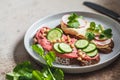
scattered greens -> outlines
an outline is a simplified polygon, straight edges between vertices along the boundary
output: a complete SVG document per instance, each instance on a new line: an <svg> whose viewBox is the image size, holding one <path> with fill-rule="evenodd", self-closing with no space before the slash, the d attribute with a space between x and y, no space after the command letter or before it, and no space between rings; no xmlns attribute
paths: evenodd
<svg viewBox="0 0 120 80"><path fill-rule="evenodd" d="M63 80L64 78L64 74L62 70L60 69L55 68L51 68L47 66L44 67L41 71L33 69L33 68L30 62L28 61L26 61L22 63L17 65L14 69L13 72L9 73L6 74L6 79L9 80Z"/></svg>
<svg viewBox="0 0 120 80"><path fill-rule="evenodd" d="M78 14L72 13L68 18L69 22L68 20L68 23L67 23L70 28L79 28L80 24L78 20L76 19L80 18L84 18L81 16L76 15Z"/></svg>
<svg viewBox="0 0 120 80"><path fill-rule="evenodd" d="M111 38L112 36L112 29L108 28L110 29L106 29L104 30L103 28L100 24L98 25L95 24L95 22L91 22L90 25L91 26L87 29L86 36L88 40L93 40L95 36L95 34L101 35L99 37L100 39L107 38Z"/></svg>
<svg viewBox="0 0 120 80"><path fill-rule="evenodd" d="M26 61L22 63L17 65L13 70L13 72L9 73L6 74L6 79L9 80L64 80L64 74L62 70L57 68L51 68L53 64L52 64L55 60L55 56L54 52L51 51L45 54L43 49L40 45L36 44L33 44L32 47L33 50L46 61L47 65L45 66L44 67L41 71L33 69L33 68L30 62L28 61Z"/></svg>

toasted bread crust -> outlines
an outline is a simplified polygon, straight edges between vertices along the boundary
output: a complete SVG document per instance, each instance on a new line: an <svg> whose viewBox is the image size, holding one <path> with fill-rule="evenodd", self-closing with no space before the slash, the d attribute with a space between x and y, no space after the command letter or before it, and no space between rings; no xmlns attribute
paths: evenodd
<svg viewBox="0 0 120 80"><path fill-rule="evenodd" d="M79 49L78 55L80 56L76 59L78 60L80 65L82 66L86 66L98 63L100 60L100 55L98 53L96 56L92 57L89 56L84 52L80 50Z"/></svg>
<svg viewBox="0 0 120 80"><path fill-rule="evenodd" d="M85 36L80 34L71 28L67 28L69 27L62 21L61 22L61 29L67 34L73 35L78 37L82 39L83 39L87 38Z"/></svg>
<svg viewBox="0 0 120 80"><path fill-rule="evenodd" d="M112 52L113 46L114 48L114 43L112 39L111 38L111 42L108 44L103 46L97 45L98 50L103 53L108 53Z"/></svg>

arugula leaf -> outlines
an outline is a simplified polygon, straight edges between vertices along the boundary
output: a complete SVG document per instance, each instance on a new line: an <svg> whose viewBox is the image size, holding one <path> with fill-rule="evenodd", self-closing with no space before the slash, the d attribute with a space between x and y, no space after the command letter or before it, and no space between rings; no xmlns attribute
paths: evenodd
<svg viewBox="0 0 120 80"><path fill-rule="evenodd" d="M86 36L88 40L93 40L95 36L94 33L90 32L88 32L87 31Z"/></svg>
<svg viewBox="0 0 120 80"><path fill-rule="evenodd" d="M78 28L80 25L79 20L78 22L77 18L81 18L81 17L74 13L72 13L68 18L69 21L67 23L69 27L74 28Z"/></svg>

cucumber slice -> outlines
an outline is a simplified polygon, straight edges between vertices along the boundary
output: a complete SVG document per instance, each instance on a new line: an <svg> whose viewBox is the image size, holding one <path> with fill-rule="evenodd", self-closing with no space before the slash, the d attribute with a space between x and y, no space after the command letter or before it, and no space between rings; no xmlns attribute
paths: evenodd
<svg viewBox="0 0 120 80"><path fill-rule="evenodd" d="M47 35L47 39L50 41L52 41L60 39L62 36L62 34L60 30L53 28L55 29L50 30Z"/></svg>
<svg viewBox="0 0 120 80"><path fill-rule="evenodd" d="M60 31L62 33L63 33L62 29L58 28L54 28Z"/></svg>
<svg viewBox="0 0 120 80"><path fill-rule="evenodd" d="M54 46L53 46L56 51L60 53L65 53L61 50L60 50L58 46L60 43L55 43Z"/></svg>
<svg viewBox="0 0 120 80"><path fill-rule="evenodd" d="M70 47L71 46L65 43L60 43L58 46L62 51L67 53L72 52L72 48Z"/></svg>
<svg viewBox="0 0 120 80"><path fill-rule="evenodd" d="M96 48L94 51L87 53L86 54L91 57L93 57L97 55L98 54L98 50Z"/></svg>
<svg viewBox="0 0 120 80"><path fill-rule="evenodd" d="M87 53L88 52L94 51L96 49L96 45L92 43L90 43L90 45L89 43L87 47L82 50Z"/></svg>
<svg viewBox="0 0 120 80"><path fill-rule="evenodd" d="M78 40L77 42L76 40L75 46L78 48L84 48L88 46L89 42L86 40Z"/></svg>

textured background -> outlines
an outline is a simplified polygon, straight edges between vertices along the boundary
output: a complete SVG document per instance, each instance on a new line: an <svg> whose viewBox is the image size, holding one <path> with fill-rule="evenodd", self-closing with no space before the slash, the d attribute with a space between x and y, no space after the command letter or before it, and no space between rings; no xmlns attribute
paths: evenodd
<svg viewBox="0 0 120 80"><path fill-rule="evenodd" d="M25 60L29 60L33 63L36 68L40 68L30 57L27 53L24 48L23 42L23 38L25 33L30 26L36 21L48 15L56 13L65 11L69 11L76 10L96 13L95 11L87 7L82 4L84 0L0 0L0 80L5 80L5 74L8 72L12 71L12 70L16 64L21 62ZM65 80L120 80L120 56L118 59L108 66L100 70L88 73L80 74L65 74ZM95 2L106 7L107 8L112 10L118 13L120 13L120 1L118 0L92 0L92 2ZM89 1L91 0L87 0L85 1Z"/></svg>

